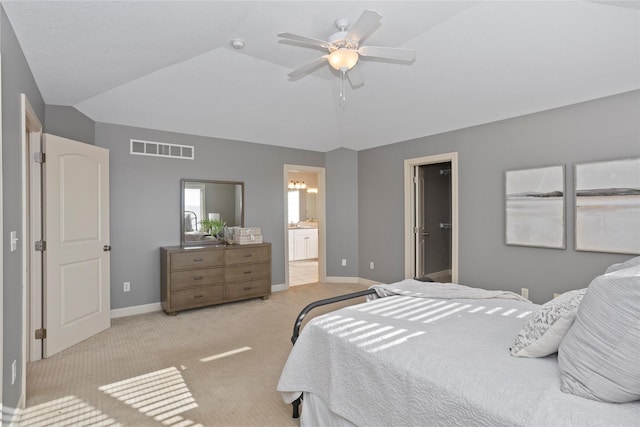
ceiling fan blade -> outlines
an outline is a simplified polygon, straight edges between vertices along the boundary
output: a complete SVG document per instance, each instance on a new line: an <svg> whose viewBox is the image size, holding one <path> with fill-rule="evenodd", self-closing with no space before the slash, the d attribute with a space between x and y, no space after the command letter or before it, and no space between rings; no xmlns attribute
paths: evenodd
<svg viewBox="0 0 640 427"><path fill-rule="evenodd" d="M372 46L361 46L358 50L358 52L361 56L404 61L411 62L415 60L416 55L416 51L412 49L407 49Z"/></svg>
<svg viewBox="0 0 640 427"><path fill-rule="evenodd" d="M309 73L327 61L328 55L323 56L319 57L312 61L288 73L288 76L293 79L303 76Z"/></svg>
<svg viewBox="0 0 640 427"><path fill-rule="evenodd" d="M382 15L376 11L372 10L365 10L355 23L350 26L348 33L345 38L352 41L358 43L369 35L370 35L377 26L382 17Z"/></svg>
<svg viewBox="0 0 640 427"><path fill-rule="evenodd" d="M364 80L362 75L359 69L360 68L356 66L347 72L347 76L351 85L352 88L356 88L361 86L364 85Z"/></svg>
<svg viewBox="0 0 640 427"><path fill-rule="evenodd" d="M282 38L295 41L300 42L307 44L324 48L328 48L331 44L329 42L309 37L294 34L290 33L281 33L277 35Z"/></svg>

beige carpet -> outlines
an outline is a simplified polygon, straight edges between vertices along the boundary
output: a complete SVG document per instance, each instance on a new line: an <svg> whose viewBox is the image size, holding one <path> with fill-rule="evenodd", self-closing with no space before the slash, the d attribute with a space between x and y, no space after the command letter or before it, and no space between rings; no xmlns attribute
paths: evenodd
<svg viewBox="0 0 640 427"><path fill-rule="evenodd" d="M173 318L160 312L112 320L112 328L50 358L29 364L27 372L27 408L22 412L19 426L98 426L266 426L298 426L298 421L291 418L291 406L284 403L275 389L282 368L291 348L291 337L294 319L302 308L310 302L331 296L364 289L363 285L347 284L316 284L294 287L285 292L274 293L269 300L256 299L182 312ZM329 311L325 306L313 311L318 314ZM364 301L359 299L349 303Z"/></svg>

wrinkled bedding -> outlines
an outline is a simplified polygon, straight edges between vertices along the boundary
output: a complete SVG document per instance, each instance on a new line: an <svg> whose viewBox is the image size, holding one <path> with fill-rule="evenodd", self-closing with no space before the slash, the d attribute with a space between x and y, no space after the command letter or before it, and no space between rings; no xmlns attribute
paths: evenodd
<svg viewBox="0 0 640 427"><path fill-rule="evenodd" d="M374 285L369 289L375 289L377 297L385 297L395 295L402 295L415 297L449 299L459 298L470 299L487 299L491 298L512 299L522 301L529 301L527 299L513 292L498 290L490 290L465 286L460 284L432 282L425 283L414 279L408 279L391 284L380 284Z"/></svg>
<svg viewBox="0 0 640 427"><path fill-rule="evenodd" d="M391 425L416 426L638 426L640 422L640 401L622 405L597 402L563 393L559 390L559 377L555 355L538 359L510 357L509 350L520 327L530 312L536 309L537 305L515 299L443 299L395 295L341 309L313 319L305 326L286 363L277 387L286 403L293 401L303 392L313 393L323 401L332 412L359 426L387 426Z"/></svg>

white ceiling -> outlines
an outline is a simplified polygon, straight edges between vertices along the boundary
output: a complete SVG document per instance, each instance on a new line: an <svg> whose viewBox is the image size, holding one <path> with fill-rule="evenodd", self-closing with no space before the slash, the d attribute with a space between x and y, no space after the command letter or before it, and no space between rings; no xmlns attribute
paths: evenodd
<svg viewBox="0 0 640 427"><path fill-rule="evenodd" d="M559 107L640 88L640 1L197 1L1 1L47 105L71 105L95 121L326 152L341 147L359 150ZM366 8L382 13L381 26L361 44L416 49L416 61L410 65L362 59L358 65L366 83L358 88L348 87L346 104L341 107L338 96L339 80L327 65L296 81L289 80L286 73L325 53L320 49L278 40L277 33L289 32L325 40L335 31L334 21L343 16L354 22ZM245 40L245 49L235 51L229 42L236 37Z"/></svg>

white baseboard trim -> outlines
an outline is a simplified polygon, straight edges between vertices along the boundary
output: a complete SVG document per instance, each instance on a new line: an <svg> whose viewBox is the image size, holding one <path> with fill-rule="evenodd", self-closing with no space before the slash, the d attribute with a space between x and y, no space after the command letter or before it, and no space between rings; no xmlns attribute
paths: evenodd
<svg viewBox="0 0 640 427"><path fill-rule="evenodd" d="M272 285L271 289L273 293L274 292L278 292L285 291L288 289L286 285L287 284L281 283L283 284Z"/></svg>
<svg viewBox="0 0 640 427"><path fill-rule="evenodd" d="M161 303L152 303L150 304L140 305L136 306L128 307L117 309L111 309L111 319L118 318L147 313L154 312L162 310Z"/></svg>
<svg viewBox="0 0 640 427"><path fill-rule="evenodd" d="M14 427L19 425L18 422L20 418L20 414L21 410L18 408L11 408L3 405L1 415L1 425L4 426Z"/></svg>
<svg viewBox="0 0 640 427"><path fill-rule="evenodd" d="M358 277L350 277L330 276L326 276L326 283L349 283L366 285L370 286L375 284L379 284L380 282L362 278Z"/></svg>

